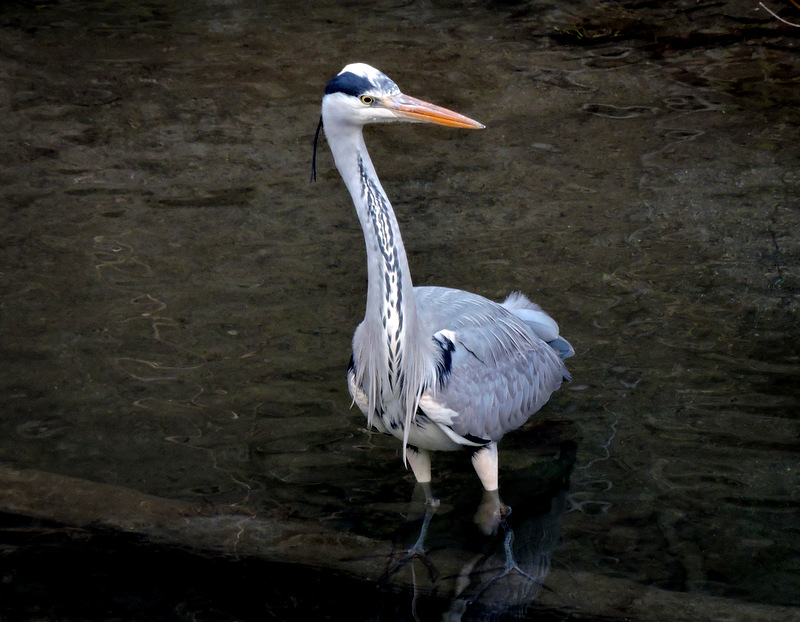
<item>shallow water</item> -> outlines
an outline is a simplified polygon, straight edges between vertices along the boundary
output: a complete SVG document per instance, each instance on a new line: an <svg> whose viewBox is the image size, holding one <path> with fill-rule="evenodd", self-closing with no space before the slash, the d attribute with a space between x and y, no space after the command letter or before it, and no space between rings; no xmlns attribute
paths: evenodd
<svg viewBox="0 0 800 622"><path fill-rule="evenodd" d="M308 184L311 145L324 83L350 61L368 61L394 78L405 92L458 110L488 125L481 133L412 126L370 128L366 141L397 212L416 283L454 286L495 298L520 288L551 312L577 351L568 364L573 378L527 426L501 443L501 488L512 509L516 561L537 579L497 597L476 577L499 576L506 560L503 537L483 538L471 522L481 491L465 455L435 456L434 487L442 501L427 540L438 581L417 561L383 582L401 592L396 610L436 618L449 608L467 619L487 610L647 618L602 594L605 578L694 597L715 596L710 609L751 602L783 620L800 604L798 361L797 298L800 258L800 166L797 29L781 24L754 3L677 3L673 9L586 3L384 3L314 4L228 0L199 3L5 3L0 11L2 174L0 463L7 470L58 474L98 485L324 530L330 539L362 537L402 549L414 542L423 510L393 440L370 432L349 399L344 378L352 332L362 316L366 288L363 243L358 221L323 140L317 157L318 182ZM22 619L33 611L25 562L54 524L24 526L40 538L6 537L3 616ZM263 558L316 578L320 566L347 578L346 589L364 595L376 578L335 557L308 562L312 538L301 555L291 547ZM83 522L62 520L39 495L29 495L25 511L6 502L1 511L93 533ZM458 593L442 568L463 567L482 552L491 571L474 566L469 589ZM581 604L561 592L557 572L591 577ZM280 594L311 607L325 607L288 579ZM573 469L554 467L564 440L578 443ZM212 547L224 559L243 550L223 541ZM214 600L196 605L195 617L213 619ZM169 543L195 550L209 533ZM60 604L35 604L58 616ZM412 600L413 585L431 601Z"/></svg>

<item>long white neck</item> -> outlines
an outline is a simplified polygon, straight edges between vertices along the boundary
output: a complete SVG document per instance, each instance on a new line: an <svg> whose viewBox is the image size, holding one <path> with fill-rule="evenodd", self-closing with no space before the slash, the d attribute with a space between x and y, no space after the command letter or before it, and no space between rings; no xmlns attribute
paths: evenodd
<svg viewBox="0 0 800 622"><path fill-rule="evenodd" d="M359 127L350 127L349 131L331 135L328 131L328 138L337 167L352 197L363 231L366 245L368 269L368 288L366 321L380 321L384 318L388 326L402 332L406 327L413 328L416 318L416 310L408 261L395 214L378 178Z"/></svg>
<svg viewBox="0 0 800 622"><path fill-rule="evenodd" d="M369 397L371 414L391 402L399 401L405 411L402 415L406 428L413 417L420 394L432 381L431 370L435 368L432 336L423 328L418 317L408 262L394 211L379 181L365 144L361 127L353 124L324 129L338 169L350 193L361 223L366 244L368 271L368 291L365 317L354 338L354 351L357 378Z"/></svg>

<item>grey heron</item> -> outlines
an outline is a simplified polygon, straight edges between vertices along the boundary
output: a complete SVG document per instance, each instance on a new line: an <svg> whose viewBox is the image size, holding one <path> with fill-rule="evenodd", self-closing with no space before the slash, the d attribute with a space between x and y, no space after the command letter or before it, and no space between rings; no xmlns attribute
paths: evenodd
<svg viewBox="0 0 800 622"><path fill-rule="evenodd" d="M396 216L377 175L363 139L363 127L368 124L400 121L430 123L460 128L480 129L485 126L458 113L403 94L391 78L365 63L348 64L325 88L320 120L337 167L351 195L366 241L368 279L366 313L353 338L352 356L347 376L350 393L371 427L402 440L403 456L432 504L430 451L467 449L485 491L498 499L492 511L504 509L499 501L497 443L503 435L522 426L570 376L562 360L575 353L571 345L560 336L556 321L520 293L512 293L501 304L467 291L440 287L414 287Z"/></svg>

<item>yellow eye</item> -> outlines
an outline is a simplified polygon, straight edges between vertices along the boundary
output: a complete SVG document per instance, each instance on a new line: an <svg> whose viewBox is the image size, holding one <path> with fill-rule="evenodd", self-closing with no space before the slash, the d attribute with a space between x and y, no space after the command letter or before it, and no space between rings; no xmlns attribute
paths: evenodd
<svg viewBox="0 0 800 622"><path fill-rule="evenodd" d="M372 96L367 95L363 95L360 97L360 101L365 105L371 106L375 102L375 98Z"/></svg>

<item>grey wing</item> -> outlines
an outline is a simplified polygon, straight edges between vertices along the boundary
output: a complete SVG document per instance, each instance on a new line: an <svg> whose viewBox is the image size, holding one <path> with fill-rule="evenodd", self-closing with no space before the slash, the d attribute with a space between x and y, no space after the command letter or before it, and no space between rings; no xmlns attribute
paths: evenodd
<svg viewBox="0 0 800 622"><path fill-rule="evenodd" d="M429 418L452 429L456 434L469 441L482 442L497 441L507 432L519 427L548 401L552 393L570 376L558 352L539 337L536 330L509 307L468 292L438 287L417 287L415 291L418 311L423 322L429 327L444 353L439 385L429 392L419 405Z"/></svg>

